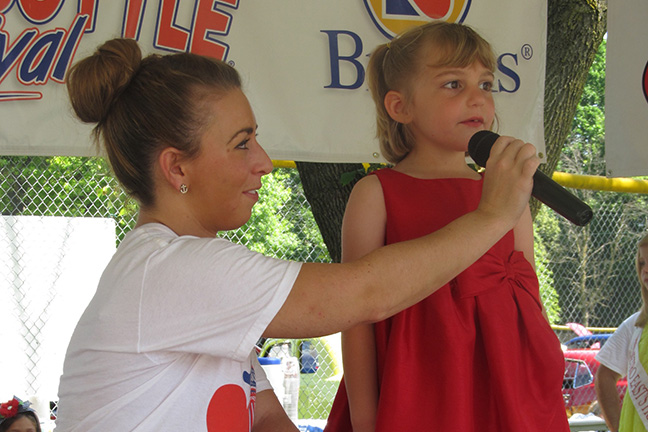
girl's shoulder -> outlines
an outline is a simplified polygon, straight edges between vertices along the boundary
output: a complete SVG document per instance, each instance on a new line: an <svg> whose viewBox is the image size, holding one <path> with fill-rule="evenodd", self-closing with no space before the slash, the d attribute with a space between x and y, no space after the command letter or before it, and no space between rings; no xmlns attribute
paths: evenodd
<svg viewBox="0 0 648 432"><path fill-rule="evenodd" d="M378 170L370 173L362 178L354 185L350 198L356 200L361 198L363 199L369 199L382 198L383 193L382 191L381 180L382 174L377 173L384 170Z"/></svg>

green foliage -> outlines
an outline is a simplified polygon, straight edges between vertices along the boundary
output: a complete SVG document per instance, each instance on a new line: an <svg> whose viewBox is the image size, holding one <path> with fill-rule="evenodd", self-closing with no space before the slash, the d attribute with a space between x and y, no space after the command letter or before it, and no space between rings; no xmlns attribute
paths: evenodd
<svg viewBox="0 0 648 432"><path fill-rule="evenodd" d="M578 173L580 174L604 176L606 174L604 158L605 154L605 73L606 41L604 40L599 48L584 88L581 100L576 110L572 126L572 130L563 149L563 155L557 167L558 172L575 168L566 165L566 161L579 161Z"/></svg>
<svg viewBox="0 0 648 432"><path fill-rule="evenodd" d="M371 163L373 164L364 164L363 168L356 170L348 172L342 174L340 181L342 186L346 186L354 181L358 180L373 171L377 170L386 166L385 164Z"/></svg>
<svg viewBox="0 0 648 432"><path fill-rule="evenodd" d="M534 251L536 266L536 271L538 278L540 289L540 296L547 313L550 324L560 324L560 312L559 297L554 287L555 284L553 272L548 265L550 255L540 235L534 231ZM549 216L549 212L543 208L536 217L535 224L544 226L549 231L553 225L556 233L558 231L558 227L555 219Z"/></svg>
<svg viewBox="0 0 648 432"><path fill-rule="evenodd" d="M232 240L246 245L251 249L264 254L290 260L301 261L328 262L330 258L312 214L311 208L301 192L301 184L297 169L277 168L269 175L263 177L263 187L260 193L260 198L248 223L236 231L224 233L224 236Z"/></svg>
<svg viewBox="0 0 648 432"><path fill-rule="evenodd" d="M1 198L0 207L4 215L21 215L113 218L117 225L117 243L121 241L126 233L135 226L138 208L137 203L126 195L111 174L107 162L102 158L62 157L30 157L9 156L0 158L0 182ZM222 234L233 240L247 245L252 249L271 256L302 261L330 261L329 256L311 212L310 207L303 196L297 169L276 169L263 179L264 186L249 222L239 230Z"/></svg>
<svg viewBox="0 0 648 432"><path fill-rule="evenodd" d="M123 233L134 226L137 208L136 203L125 195L110 173L107 163L101 158L61 157L32 157L6 156L0 158L0 182L2 215L11 215L60 216L71 217L106 217L115 219L118 226L118 242L123 237Z"/></svg>

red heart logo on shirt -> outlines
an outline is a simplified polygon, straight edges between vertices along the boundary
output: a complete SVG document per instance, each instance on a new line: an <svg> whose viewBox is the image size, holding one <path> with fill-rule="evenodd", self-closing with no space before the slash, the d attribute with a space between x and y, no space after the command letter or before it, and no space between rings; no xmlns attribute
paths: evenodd
<svg viewBox="0 0 648 432"><path fill-rule="evenodd" d="M250 432L250 426L249 414L247 406L246 394L240 386L230 384L221 387L215 392L209 404L207 412L207 428L208 432Z"/></svg>

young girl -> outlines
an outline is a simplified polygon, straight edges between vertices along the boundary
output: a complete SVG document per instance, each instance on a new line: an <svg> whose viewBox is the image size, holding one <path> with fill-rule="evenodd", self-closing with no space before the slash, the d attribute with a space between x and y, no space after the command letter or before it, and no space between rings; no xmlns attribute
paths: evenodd
<svg viewBox="0 0 648 432"><path fill-rule="evenodd" d="M610 432L626 431L643 432L648 430L648 415L645 408L646 404L645 388L648 384L648 379L643 371L648 370L648 331L646 331L648 320L648 233L642 237L637 246L635 264L641 292L642 304L640 310L625 320L608 340L595 358L601 363L596 373L595 383L598 400ZM617 383L623 376L627 376L628 388L621 404Z"/></svg>
<svg viewBox="0 0 648 432"><path fill-rule="evenodd" d="M401 430L551 432L569 431L561 391L564 361L558 340L546 320L534 269L532 221L528 207L520 222L474 264L428 298L380 323L358 326L343 333L344 376L325 431L390 431ZM377 131L383 155L396 166L375 172L358 182L350 197L343 224L343 261L356 259L385 244L400 242L433 232L475 208L482 193L482 176L465 163L468 141L475 132L492 127L495 114L492 90L496 60L489 44L466 25L434 22L413 29L374 50L368 66L368 81L377 110Z"/></svg>
<svg viewBox="0 0 648 432"><path fill-rule="evenodd" d="M23 401L15 397L4 403L0 404L0 432L41 432L41 428L39 420L35 412L30 406L30 401Z"/></svg>

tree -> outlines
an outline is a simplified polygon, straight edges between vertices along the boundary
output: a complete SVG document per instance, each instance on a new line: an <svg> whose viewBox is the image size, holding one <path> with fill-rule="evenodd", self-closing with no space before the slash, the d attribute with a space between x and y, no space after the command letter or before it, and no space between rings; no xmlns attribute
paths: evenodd
<svg viewBox="0 0 648 432"><path fill-rule="evenodd" d="M542 169L546 174L551 175L555 169L569 133L576 108L580 99L589 70L606 31L607 21L607 0L548 0L547 45L547 57L545 91L545 136L547 155L547 162ZM305 193L313 209L314 216L320 228L324 240L334 261L338 261L340 254L341 223L345 205L354 182L343 186L340 181L341 173L362 169L360 164L315 164L302 162L297 165L304 187ZM539 203L533 199L532 210L535 216L539 208Z"/></svg>

